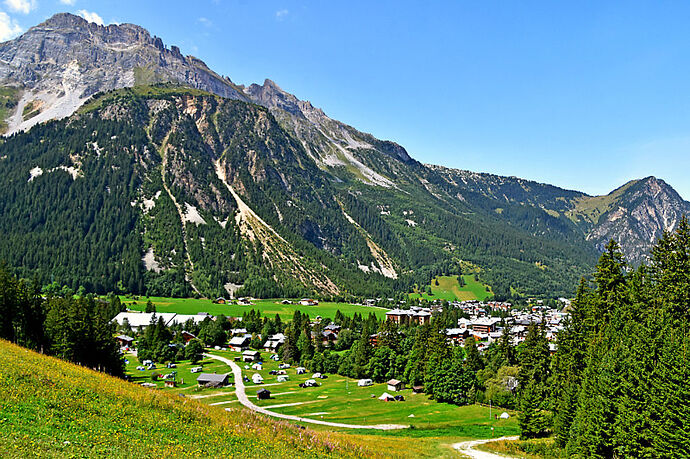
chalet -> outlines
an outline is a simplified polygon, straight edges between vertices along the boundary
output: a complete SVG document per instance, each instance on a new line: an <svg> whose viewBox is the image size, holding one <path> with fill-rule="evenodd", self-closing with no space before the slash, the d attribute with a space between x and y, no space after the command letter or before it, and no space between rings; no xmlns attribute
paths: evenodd
<svg viewBox="0 0 690 459"><path fill-rule="evenodd" d="M220 387L224 386L228 384L229 374L201 373L197 378L197 383L199 386L216 387Z"/></svg>
<svg viewBox="0 0 690 459"><path fill-rule="evenodd" d="M322 345L327 347L336 342L338 337L337 333L330 330L324 330L320 335L316 332L311 332L311 336L313 341L320 339Z"/></svg>
<svg viewBox="0 0 690 459"><path fill-rule="evenodd" d="M492 317L487 317L478 319L472 322L473 331L476 333L485 333L487 334L496 331L496 326L501 320L500 318Z"/></svg>
<svg viewBox="0 0 690 459"><path fill-rule="evenodd" d="M431 318L431 313L427 311L421 310L423 311L418 311L413 313L412 318L413 321L420 325L423 325L429 322Z"/></svg>
<svg viewBox="0 0 690 459"><path fill-rule="evenodd" d="M387 390L395 392L400 391L405 389L405 386L403 382L395 379L392 379L387 382Z"/></svg>
<svg viewBox="0 0 690 459"><path fill-rule="evenodd" d="M408 311L399 309L397 308L386 312L386 320L391 321L399 325L407 319L408 315Z"/></svg>
<svg viewBox="0 0 690 459"><path fill-rule="evenodd" d="M452 343L457 345L463 343L465 339L469 337L469 330L466 328L450 328L445 330L447 340Z"/></svg>
<svg viewBox="0 0 690 459"><path fill-rule="evenodd" d="M330 323L324 327L324 330L332 331L336 333L337 333L341 330L341 326L337 325L333 323Z"/></svg>
<svg viewBox="0 0 690 459"><path fill-rule="evenodd" d="M116 340L121 347L131 347L135 339L126 335L120 335L116 337Z"/></svg>
<svg viewBox="0 0 690 459"><path fill-rule="evenodd" d="M237 352L241 352L247 349L251 341L250 336L235 336L229 341L228 345L230 349Z"/></svg>
<svg viewBox="0 0 690 459"><path fill-rule="evenodd" d="M307 298L302 298L299 302L300 305L307 306L315 306L319 304L318 300Z"/></svg>
<svg viewBox="0 0 690 459"><path fill-rule="evenodd" d="M195 335L191 333L184 330L180 333L180 335L186 344L187 343L193 339L197 338L196 337Z"/></svg>
<svg viewBox="0 0 690 459"><path fill-rule="evenodd" d="M177 386L176 381L172 380L166 380L164 383L164 387L169 388L174 388Z"/></svg>
<svg viewBox="0 0 690 459"><path fill-rule="evenodd" d="M264 344L263 349L267 352L277 352L278 348L285 342L285 335L281 333L271 335L268 339Z"/></svg>
<svg viewBox="0 0 690 459"><path fill-rule="evenodd" d="M432 315L429 308L425 308L413 307L409 310L395 309L386 312L386 320L391 321L397 324L412 322L420 325L424 325L430 321Z"/></svg>
<svg viewBox="0 0 690 459"><path fill-rule="evenodd" d="M258 351L246 350L242 353L242 361L245 362L255 362L260 360L260 354Z"/></svg>
<svg viewBox="0 0 690 459"><path fill-rule="evenodd" d="M257 400L263 400L270 399L271 393L269 390L262 388L256 392L257 396Z"/></svg>

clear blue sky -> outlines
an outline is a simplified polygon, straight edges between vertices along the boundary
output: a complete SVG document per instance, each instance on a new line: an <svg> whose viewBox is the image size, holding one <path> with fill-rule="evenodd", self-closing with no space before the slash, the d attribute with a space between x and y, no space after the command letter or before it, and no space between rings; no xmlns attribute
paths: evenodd
<svg viewBox="0 0 690 459"><path fill-rule="evenodd" d="M686 199L690 199L690 2L588 2L520 1L374 2L314 2L231 0L165 1L2 0L0 26L25 29L58 11L97 13L105 22L136 22L162 38L167 45L178 44L184 53L202 58L213 69L244 85L270 78L285 89L323 109L329 115L379 137L399 142L419 161L472 170L524 177L594 194L606 193L630 179L655 175L669 182Z"/></svg>

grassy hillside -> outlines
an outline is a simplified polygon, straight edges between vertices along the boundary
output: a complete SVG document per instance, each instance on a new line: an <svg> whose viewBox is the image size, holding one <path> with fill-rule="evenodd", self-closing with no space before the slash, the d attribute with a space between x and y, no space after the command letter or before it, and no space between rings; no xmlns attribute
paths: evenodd
<svg viewBox="0 0 690 459"><path fill-rule="evenodd" d="M168 393L150 390L0 341L0 439L0 457L103 457L219 457L223 456L276 457L361 456L374 454L346 440L340 434L318 433L268 419L239 409L228 412Z"/></svg>
<svg viewBox="0 0 690 459"><path fill-rule="evenodd" d="M458 280L458 276L440 276L434 279L431 284L432 295L419 291L410 295L411 298L421 298L429 300L437 299L451 301L457 300L461 301L478 300L482 301L493 294L490 288L475 279L473 274L463 275L465 285L461 286ZM438 285L435 284L438 280Z"/></svg>
<svg viewBox="0 0 690 459"><path fill-rule="evenodd" d="M614 207L622 195L632 186L639 181L634 180L627 183L606 195L596 196L590 197L586 195L575 200L575 208L566 212L566 216L576 223L582 220L595 224L599 222L600 217Z"/></svg>

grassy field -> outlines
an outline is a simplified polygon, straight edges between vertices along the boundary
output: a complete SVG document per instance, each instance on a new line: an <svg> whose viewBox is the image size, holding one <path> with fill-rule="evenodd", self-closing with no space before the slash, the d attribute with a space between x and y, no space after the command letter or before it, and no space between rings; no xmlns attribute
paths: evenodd
<svg viewBox="0 0 690 459"><path fill-rule="evenodd" d="M304 430L284 422L277 422L244 410L225 411L167 391L148 389L0 341L0 458L46 457L243 457L285 457L358 456L376 454L376 450L361 446L342 434Z"/></svg>
<svg viewBox="0 0 690 459"><path fill-rule="evenodd" d="M501 455L517 457L528 459L554 458L564 458L568 457L564 450L557 448L553 437L548 438L534 439L533 440L503 441L492 442L477 446L477 449Z"/></svg>
<svg viewBox="0 0 690 459"><path fill-rule="evenodd" d="M377 384L367 387L357 387L357 380L332 374L326 379L316 380L322 385L318 387L302 389L297 384L311 378L312 372L298 376L294 367L286 370L290 380L283 383L277 383L277 376L268 373L278 367L278 363L269 359L269 353L262 352L263 367L261 371L253 370L248 363L242 373L250 379L245 384L247 394L254 403L276 412L329 421L356 424L391 424L410 425L408 429L389 431L337 429L305 423L307 427L320 431L339 431L355 441L380 448L390 445L403 456L427 457L454 456L449 446L455 442L471 439L518 434L517 423L514 416L506 420L494 419L503 411L495 409L490 413L490 409L476 405L458 407L429 400L425 394L413 394L410 389L399 392L406 398L404 402L381 402L377 397L387 390L385 384ZM187 397L198 397L203 403L222 408L239 406L233 387L218 389L197 389L185 375L185 384L177 389L164 389L174 393L183 393ZM204 371L231 372L230 368L219 362L207 358L204 362ZM272 394L269 400L256 400L256 391L261 388L269 389ZM211 353L232 359L240 354L232 351L213 351ZM261 374L264 379L263 384L255 384L250 380L254 373ZM178 373L183 376L190 363L178 364ZM150 381L149 371L137 372L142 381ZM155 370L164 373L171 370Z"/></svg>
<svg viewBox="0 0 690 459"><path fill-rule="evenodd" d="M259 310L263 315L272 317L276 314L280 315L282 319L291 319L296 310L308 314L313 318L319 315L323 317L333 318L338 310L347 316L351 316L358 312L366 317L369 313L373 313L380 319L385 318L386 308L371 307L344 303L321 302L315 306L304 306L296 304L290 304L286 305L280 304L281 299L265 299L256 301L250 306L242 306L234 304L215 304L208 299L152 297L151 301L156 305L157 312L171 312L183 314L195 314L199 312L206 312L213 315L239 316L252 309ZM134 300L121 296L121 300L130 309L140 311L144 310L148 299L144 297Z"/></svg>
<svg viewBox="0 0 690 459"><path fill-rule="evenodd" d="M438 277L432 281L431 286L432 296L420 291L410 294L410 298L421 298L429 300L439 299L449 301L460 300L458 301L478 300L482 301L493 294L490 289L487 292L487 286L480 282L476 281L473 274L463 275L465 285L461 287L457 276L442 276ZM435 284L438 280L438 285Z"/></svg>

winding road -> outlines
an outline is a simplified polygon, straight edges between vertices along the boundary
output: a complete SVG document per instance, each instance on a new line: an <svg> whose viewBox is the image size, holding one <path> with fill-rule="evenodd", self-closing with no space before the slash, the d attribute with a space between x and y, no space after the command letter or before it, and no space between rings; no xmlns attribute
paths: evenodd
<svg viewBox="0 0 690 459"><path fill-rule="evenodd" d="M495 441L499 441L506 440L510 441L519 439L519 436L507 436L498 438L468 441L452 444L453 448L465 455L475 459L505 459L508 457L474 449L475 446Z"/></svg>
<svg viewBox="0 0 690 459"><path fill-rule="evenodd" d="M251 402L248 398L245 391L245 386L242 377L242 369L233 361L226 358L210 354L204 354L204 356L210 358L221 361L229 366L233 371L236 395L240 403L246 407L256 412L277 418L308 423L328 426L340 428L359 429L392 430L408 428L408 425L385 424L371 425L357 425L333 422L325 421L278 413L258 406Z"/></svg>

